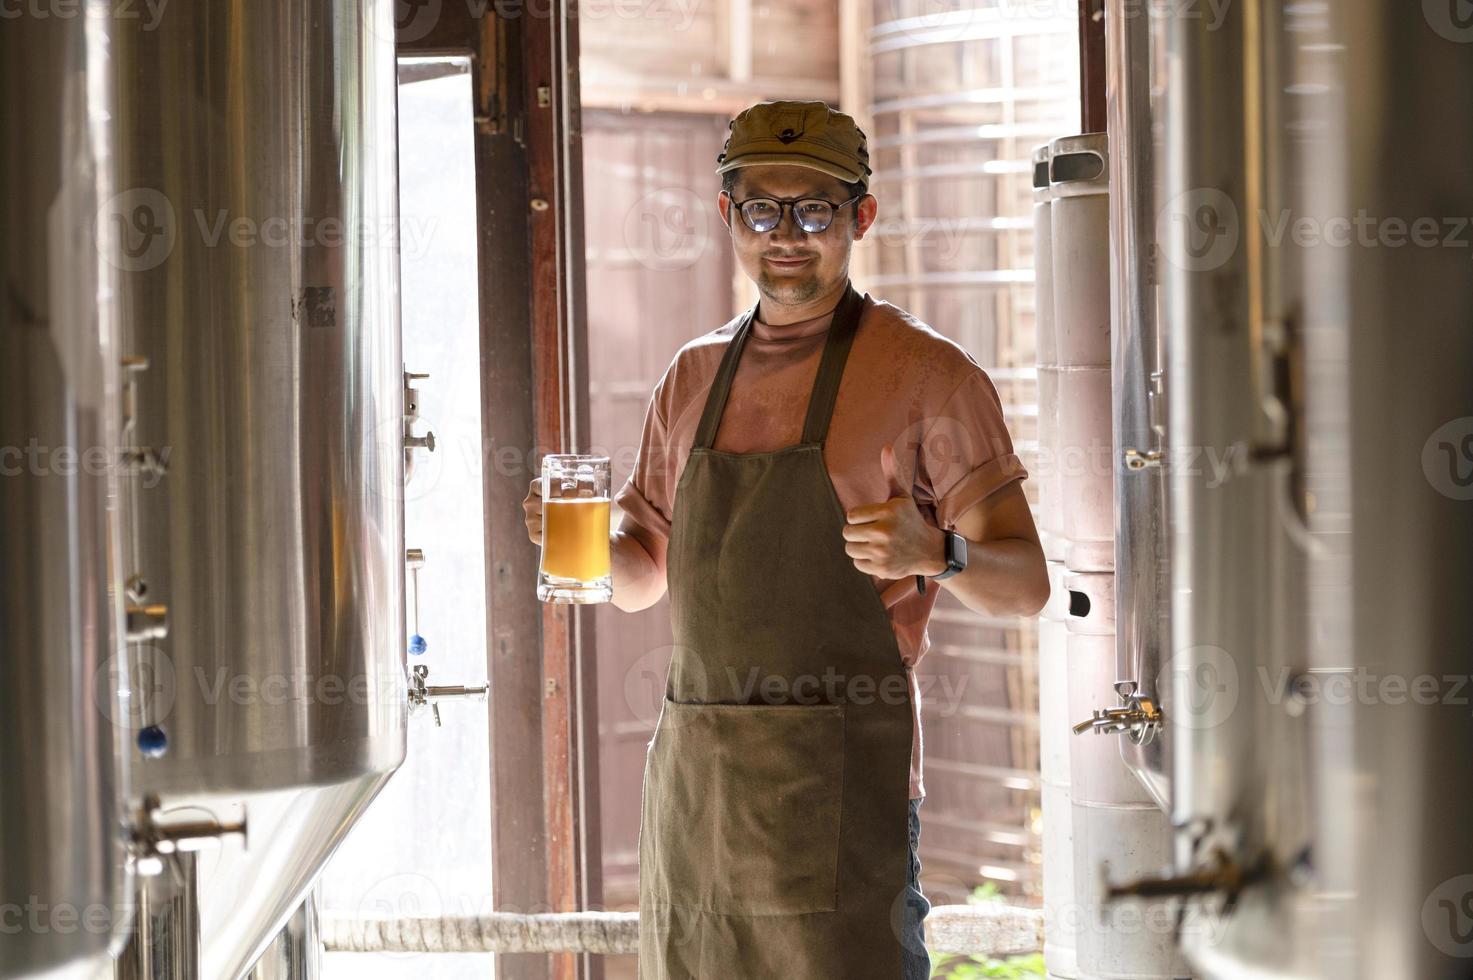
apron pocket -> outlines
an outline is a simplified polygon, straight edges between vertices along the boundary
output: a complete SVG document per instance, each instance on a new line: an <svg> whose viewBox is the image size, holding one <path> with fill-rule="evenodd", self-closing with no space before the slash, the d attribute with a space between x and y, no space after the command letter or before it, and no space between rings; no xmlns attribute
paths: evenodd
<svg viewBox="0 0 1473 980"><path fill-rule="evenodd" d="M724 914L785 915L835 910L844 760L844 709L842 705L691 704L666 699L649 754L645 791L642 873L654 894L671 905Z"/></svg>

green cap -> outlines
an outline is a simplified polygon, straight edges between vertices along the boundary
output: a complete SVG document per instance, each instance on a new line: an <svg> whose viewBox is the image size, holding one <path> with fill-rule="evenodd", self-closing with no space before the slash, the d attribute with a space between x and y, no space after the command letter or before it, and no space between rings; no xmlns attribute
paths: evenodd
<svg viewBox="0 0 1473 980"><path fill-rule="evenodd" d="M717 175L740 167L764 164L786 164L812 168L846 182L867 184L871 173L866 136L849 115L832 108L822 101L770 101L756 104L739 113L729 124L730 132L718 160Z"/></svg>

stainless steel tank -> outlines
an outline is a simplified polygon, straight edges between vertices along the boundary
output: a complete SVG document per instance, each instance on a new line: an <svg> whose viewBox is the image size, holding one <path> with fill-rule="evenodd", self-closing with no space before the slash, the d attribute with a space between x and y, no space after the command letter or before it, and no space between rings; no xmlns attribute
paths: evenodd
<svg viewBox="0 0 1473 980"><path fill-rule="evenodd" d="M1315 85L1296 121L1318 123L1317 137L1294 162L1296 182L1317 194L1313 215L1339 217L1340 228L1367 215L1347 246L1304 249L1311 277L1305 293L1311 447L1308 459L1315 539L1326 545L1312 572L1312 663L1322 681L1340 674L1354 698L1320 696L1309 709L1326 763L1320 773L1313 871L1329 901L1319 907L1341 926L1323 976L1433 980L1467 976L1473 959L1473 792L1467 773L1473 750L1466 609L1473 580L1473 301L1468 224L1473 212L1473 124L1463 95L1473 90L1473 27L1464 4L1349 0L1325 8L1310 34L1294 33L1298 90Z"/></svg>
<svg viewBox="0 0 1473 980"><path fill-rule="evenodd" d="M1293 692L1309 669L1307 498L1303 495L1302 304L1298 248L1269 234L1281 213L1303 216L1304 186L1291 175L1301 139L1315 135L1304 114L1320 86L1298 84L1288 71L1289 52L1307 40L1327 7L1252 3L1231 7L1216 24L1173 17L1170 30L1166 173L1158 226L1171 406L1168 428L1173 590L1168 724L1173 756L1172 796L1178 877L1169 887L1195 897L1191 909L1200 928L1183 930L1183 948L1203 977L1314 976L1314 942L1328 922L1308 887L1312 845L1312 773L1326 760L1314 758L1311 721Z"/></svg>
<svg viewBox="0 0 1473 980"><path fill-rule="evenodd" d="M1041 815L1043 824L1042 877L1045 929L1043 954L1048 977L1069 980L1077 977L1074 859L1070 786L1067 639L1068 590L1063 586L1065 548L1058 420L1059 358L1054 324L1049 169L1050 144L1043 144L1033 151L1034 270L1039 404L1038 527L1046 558L1051 586L1050 597L1039 618L1038 637L1039 674Z"/></svg>
<svg viewBox="0 0 1473 980"><path fill-rule="evenodd" d="M0 976L95 976L127 922L124 817L118 749L124 705L118 700L123 630L112 503L119 474L120 353L107 266L96 244L95 221L111 194L107 149L106 4L87 2L69 16L7 16L0 36L0 272L0 619L6 635L0 662L0 736L7 748L0 786Z"/></svg>
<svg viewBox="0 0 1473 980"><path fill-rule="evenodd" d="M1055 329L1060 369L1058 434L1065 548L1067 711L1077 726L1067 749L1072 842L1076 971L1079 978L1171 978L1185 975L1169 924L1171 909L1158 901L1125 911L1104 901L1106 882L1156 871L1169 861L1171 840L1167 818L1125 764L1113 733L1092 732L1104 713L1117 706L1112 427L1111 423L1110 194L1108 148L1104 133L1055 139L1050 148L1051 240Z"/></svg>
<svg viewBox="0 0 1473 980"><path fill-rule="evenodd" d="M1119 734L1121 755L1162 809L1170 807L1169 739L1162 730L1159 714L1168 709L1169 684L1158 684L1161 669L1169 655L1170 574L1166 482L1166 391L1157 312L1159 276L1156 267L1156 151L1152 107L1151 15L1145 7L1109 0L1106 12L1111 255L1113 458L1115 501L1115 566L1117 578L1117 680L1131 684L1122 705L1138 714Z"/></svg>
<svg viewBox="0 0 1473 980"><path fill-rule="evenodd" d="M114 40L120 185L128 197L129 239L120 291L129 352L151 362L138 383L136 440L168 463L165 476L134 494L126 560L171 620L167 638L152 643L153 684L140 693L139 720L162 753L135 758L139 791L160 797L162 818L248 819L248 839L231 838L198 856L201 976L242 976L299 904L334 848L404 756L406 698L402 520L403 386L398 317L395 52L391 0L203 0L169 9L154 26L122 22Z"/></svg>

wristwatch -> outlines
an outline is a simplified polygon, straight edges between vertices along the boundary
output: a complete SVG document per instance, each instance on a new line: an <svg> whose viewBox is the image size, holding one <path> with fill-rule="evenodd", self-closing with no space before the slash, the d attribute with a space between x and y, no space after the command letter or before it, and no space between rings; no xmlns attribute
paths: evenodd
<svg viewBox="0 0 1473 980"><path fill-rule="evenodd" d="M967 564L967 551L966 538L954 531L945 531L945 559L947 566L945 570L929 577L936 580L943 580L964 570ZM927 576L916 574L917 586L919 594L925 594L925 580Z"/></svg>

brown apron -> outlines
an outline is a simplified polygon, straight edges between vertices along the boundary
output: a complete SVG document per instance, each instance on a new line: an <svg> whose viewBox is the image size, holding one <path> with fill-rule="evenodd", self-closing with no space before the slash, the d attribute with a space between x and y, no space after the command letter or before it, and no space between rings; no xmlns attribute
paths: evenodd
<svg viewBox="0 0 1473 980"><path fill-rule="evenodd" d="M908 870L907 831L912 719L909 680L889 618L871 581L844 552L845 516L824 464L823 443L864 300L850 285L835 312L810 399L801 443L777 451L739 454L711 449L755 308L746 314L722 359L676 493L667 569L675 647L659 721L646 758L640 837L640 980L865 980L897 980L901 975L900 919Z"/></svg>

